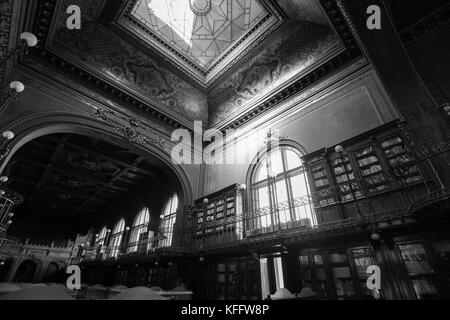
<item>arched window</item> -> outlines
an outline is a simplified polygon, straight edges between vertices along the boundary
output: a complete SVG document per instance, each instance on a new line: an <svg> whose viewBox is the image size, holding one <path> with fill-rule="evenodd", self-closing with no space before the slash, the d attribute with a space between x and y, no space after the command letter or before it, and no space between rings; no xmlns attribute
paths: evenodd
<svg viewBox="0 0 450 320"><path fill-rule="evenodd" d="M158 247L166 247L171 246L172 242L173 232L173 228L176 218L176 212L178 208L178 197L175 193L166 203L163 210L163 214L161 216L160 229L160 233L164 239L159 240Z"/></svg>
<svg viewBox="0 0 450 320"><path fill-rule="evenodd" d="M281 146L265 155L258 163L256 169L253 173L251 179L251 188L253 209L257 211L256 217L250 221L247 226L248 230L258 230L266 228L277 230L292 227L292 223L299 227L313 226L317 224L310 198L310 191L305 167L303 165L300 152L295 148L288 146ZM294 206L294 200L300 200L301 198L305 201L297 201Z"/></svg>
<svg viewBox="0 0 450 320"><path fill-rule="evenodd" d="M96 245L101 246L105 245L106 238L107 234L107 226L103 227L99 234L98 239L97 237Z"/></svg>
<svg viewBox="0 0 450 320"><path fill-rule="evenodd" d="M117 258L120 249L120 247L122 240L125 227L125 220L121 219L115 226L113 230L110 238L109 245L110 252L109 257Z"/></svg>
<svg viewBox="0 0 450 320"><path fill-rule="evenodd" d="M148 229L150 221L150 212L148 208L143 208L141 212L137 215L134 221L129 242L128 252L136 252L138 249L138 245L139 241L144 239L149 230Z"/></svg>

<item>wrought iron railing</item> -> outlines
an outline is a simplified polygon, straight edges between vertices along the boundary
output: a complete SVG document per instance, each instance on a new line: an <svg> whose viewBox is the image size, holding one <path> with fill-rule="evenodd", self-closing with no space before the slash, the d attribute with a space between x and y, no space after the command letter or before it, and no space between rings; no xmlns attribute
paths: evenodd
<svg viewBox="0 0 450 320"><path fill-rule="evenodd" d="M6 231L12 223L12 219L14 214L12 210L15 206L21 204L24 200L22 196L16 192L7 189L3 189L4 194L0 196L0 233Z"/></svg>
<svg viewBox="0 0 450 320"><path fill-rule="evenodd" d="M173 228L160 228L156 235L147 239L137 241L129 242L125 240L125 243L118 246L95 246L85 247L83 257L80 259L84 261L89 260L115 260L123 256L146 255L153 252L162 251L166 248L163 245L167 238L173 234Z"/></svg>

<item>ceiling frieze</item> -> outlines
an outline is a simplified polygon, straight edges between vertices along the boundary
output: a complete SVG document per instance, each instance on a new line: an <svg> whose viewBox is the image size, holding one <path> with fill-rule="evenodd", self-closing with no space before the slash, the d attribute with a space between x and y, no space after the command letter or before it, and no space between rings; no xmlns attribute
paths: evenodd
<svg viewBox="0 0 450 320"><path fill-rule="evenodd" d="M450 4L431 14L425 18L421 20L407 29L401 32L400 36L401 36L403 42L409 46L410 46L419 41L426 35L428 38L430 32L434 32L438 30L443 27L448 27L450 24Z"/></svg>

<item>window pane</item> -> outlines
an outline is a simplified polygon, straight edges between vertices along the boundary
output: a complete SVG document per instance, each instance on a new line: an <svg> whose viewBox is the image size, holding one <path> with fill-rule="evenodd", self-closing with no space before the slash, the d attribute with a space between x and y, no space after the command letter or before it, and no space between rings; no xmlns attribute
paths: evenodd
<svg viewBox="0 0 450 320"><path fill-rule="evenodd" d="M302 166L302 161L298 153L292 149L286 149L285 151L286 156L287 168L288 171L291 170L298 168Z"/></svg>
<svg viewBox="0 0 450 320"><path fill-rule="evenodd" d="M283 167L281 151L280 150L276 150L270 155L269 160L269 175L277 175L283 172Z"/></svg>
<svg viewBox="0 0 450 320"><path fill-rule="evenodd" d="M291 220L290 217L290 212L288 207L286 203L288 200L287 189L286 184L286 180L282 179L284 180L281 180L276 183L277 203L279 210L278 210L280 222L285 223ZM279 204L284 203L281 205Z"/></svg>
<svg viewBox="0 0 450 320"><path fill-rule="evenodd" d="M178 208L178 197L175 193L168 201L163 211L163 215L160 222L160 236L163 238L159 240L158 245L160 247L166 247L172 245L173 234L173 230L176 219L176 212Z"/></svg>
<svg viewBox="0 0 450 320"><path fill-rule="evenodd" d="M264 160L265 161L261 161L255 175L255 179L254 182L258 182L266 180L268 178L267 167L267 162Z"/></svg>
<svg viewBox="0 0 450 320"><path fill-rule="evenodd" d="M313 214L310 201L309 194L309 187L308 189L305 173L303 173L290 178L290 182L294 199L302 197L300 203L294 209L295 220L302 222L301 226L311 226L316 225L315 221L313 218Z"/></svg>
<svg viewBox="0 0 450 320"><path fill-rule="evenodd" d="M305 174L299 174L301 175L297 175L290 178L293 196L295 200L295 198L301 197L309 195L309 189L306 180Z"/></svg>

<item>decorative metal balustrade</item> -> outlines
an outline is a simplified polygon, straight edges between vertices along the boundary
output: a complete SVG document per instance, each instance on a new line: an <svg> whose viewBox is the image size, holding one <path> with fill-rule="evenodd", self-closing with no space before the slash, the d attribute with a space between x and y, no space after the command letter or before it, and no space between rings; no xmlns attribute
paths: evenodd
<svg viewBox="0 0 450 320"><path fill-rule="evenodd" d="M22 196L16 192L11 190L5 189L4 194L0 196L0 233L6 233L7 230L12 223L13 222L12 217L13 219L14 214L12 210L15 206L21 204L24 200Z"/></svg>
<svg viewBox="0 0 450 320"><path fill-rule="evenodd" d="M287 201L211 221L205 221L193 227L178 227L174 230L159 230L154 237L116 247L96 248L90 256L99 259L107 260L145 255L197 255L228 249L234 250L243 247L252 247L261 243L266 245L271 243L297 241L310 238L333 235L355 229L362 230L385 223L388 225L395 221L396 225L415 221L420 214L427 213L432 209L439 209L442 202L450 200L450 186L429 183L433 180L441 180L439 174L428 160L436 160L445 168L450 168L449 156L450 148L450 139L440 139L421 146L409 145L403 158L398 157L390 163L393 172L387 173L389 181L385 181L386 188L381 191L372 193L364 187L364 182L357 179L346 183L296 198L292 201ZM159 248L157 244L173 234L188 239L192 239L191 243L185 243L183 247ZM420 172L420 179L408 181L405 176L411 167L419 166L431 168L427 175ZM360 186L360 193L351 197L345 196L346 188L353 189L353 184Z"/></svg>
<svg viewBox="0 0 450 320"><path fill-rule="evenodd" d="M129 256L136 256L147 255L156 252L162 252L168 249L162 245L173 233L173 228L160 228L156 235L147 239L137 241L129 242L125 240L124 243L119 246L95 246L85 247L81 260L86 261L93 261L91 260L104 261L116 260L119 258Z"/></svg>
<svg viewBox="0 0 450 320"><path fill-rule="evenodd" d="M320 207L320 197L316 194L300 197L291 202L282 202L273 207L267 207L250 211L240 215L223 219L224 220L205 223L202 228L213 230L217 241L196 243L182 248L169 247L163 248L158 247L158 243L166 237L165 234L173 231L160 229L155 236L145 240L128 243L114 247L108 246L85 248L84 261L90 260L107 261L150 255L160 256L167 255L197 255L226 248L235 248L270 241L274 242L287 239L302 239L332 234L339 232L368 226L385 221L402 220L412 217L414 212L417 208L419 201L425 206L425 202L421 200L425 187L420 183L409 188L401 188L372 196L351 201L339 201L339 187L331 188L325 192L334 196L336 201L326 207L344 214L338 219L331 220L317 219L322 221L316 223L308 222L301 218L265 226L254 222L282 211L288 211L292 212L305 206L312 207L311 215L320 215L320 211L325 207ZM186 234L191 237L198 229L186 228L177 228L176 232L180 235ZM229 237L226 227L231 225L238 226L228 230L237 236ZM437 199L431 196L430 201Z"/></svg>

